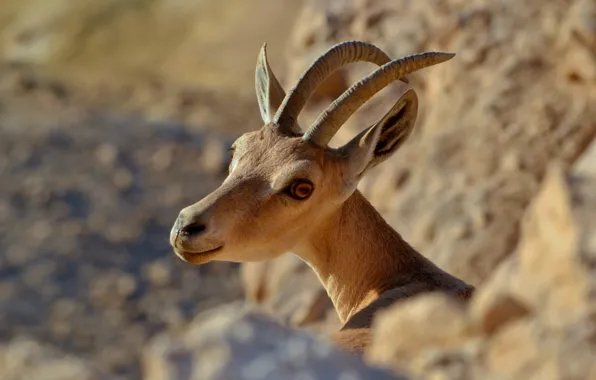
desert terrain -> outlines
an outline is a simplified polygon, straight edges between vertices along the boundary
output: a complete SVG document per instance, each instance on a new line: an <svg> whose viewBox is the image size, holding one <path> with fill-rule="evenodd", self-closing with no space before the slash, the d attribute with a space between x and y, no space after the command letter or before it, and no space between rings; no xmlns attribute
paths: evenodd
<svg viewBox="0 0 596 380"><path fill-rule="evenodd" d="M596 379L596 272L596 3L592 0L456 0L423 2L375 0L276 1L150 0L71 1L5 0L0 5L0 371L6 379L356 379ZM328 344L327 335L339 327L331 302L309 267L290 254L268 262L242 265L219 262L197 267L176 259L168 243L169 231L179 210L214 190L227 175L228 148L238 135L262 126L254 93L254 70L259 47L267 41L271 65L287 91L313 59L336 43L353 39L371 42L395 58L427 50L456 52L454 60L410 76L421 102L416 130L400 152L363 178L359 189L408 242L443 268L479 288L468 307L457 306L441 295L429 294L399 303L376 319L372 344L361 360L340 352ZM299 120L307 126L326 105L373 68L363 63L343 68L317 90ZM344 142L382 116L406 87L396 83L373 98L346 123L332 144Z"/></svg>

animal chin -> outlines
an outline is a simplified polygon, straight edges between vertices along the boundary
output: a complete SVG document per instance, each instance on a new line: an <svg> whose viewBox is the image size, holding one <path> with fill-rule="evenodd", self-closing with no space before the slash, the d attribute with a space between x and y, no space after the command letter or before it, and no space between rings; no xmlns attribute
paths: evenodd
<svg viewBox="0 0 596 380"><path fill-rule="evenodd" d="M176 255L185 261L194 264L204 264L210 261L216 253L220 251L224 247L222 246L216 248L204 251L196 252L187 251L179 250L175 249Z"/></svg>

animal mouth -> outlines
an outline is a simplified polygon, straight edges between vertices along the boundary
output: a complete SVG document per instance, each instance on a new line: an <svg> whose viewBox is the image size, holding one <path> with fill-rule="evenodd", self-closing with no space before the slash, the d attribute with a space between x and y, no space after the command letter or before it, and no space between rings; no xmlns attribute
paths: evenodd
<svg viewBox="0 0 596 380"><path fill-rule="evenodd" d="M222 249L223 245L216 248L208 250L202 251L187 251L175 249L175 253L183 260L191 263L198 264L202 264L207 262L210 256L211 256Z"/></svg>

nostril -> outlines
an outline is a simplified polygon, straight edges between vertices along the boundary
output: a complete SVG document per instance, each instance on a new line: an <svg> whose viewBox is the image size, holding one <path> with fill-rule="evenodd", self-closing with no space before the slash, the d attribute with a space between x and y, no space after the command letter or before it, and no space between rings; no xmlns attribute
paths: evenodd
<svg viewBox="0 0 596 380"><path fill-rule="evenodd" d="M197 222L184 226L181 230L181 235L184 236L189 236L198 235L204 232L207 228L205 224Z"/></svg>

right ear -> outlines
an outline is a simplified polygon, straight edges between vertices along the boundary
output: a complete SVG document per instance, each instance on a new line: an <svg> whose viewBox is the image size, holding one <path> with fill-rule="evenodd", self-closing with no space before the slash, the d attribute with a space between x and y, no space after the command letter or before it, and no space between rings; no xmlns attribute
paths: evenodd
<svg viewBox="0 0 596 380"><path fill-rule="evenodd" d="M411 134L416 121L418 106L418 99L414 90L410 89L396 102L389 112L386 113L381 120L363 131L340 149L344 151L349 164L349 168L347 172L352 179L359 180L366 171L384 161L399 149ZM346 179L347 183L352 183L350 179Z"/></svg>
<svg viewBox="0 0 596 380"><path fill-rule="evenodd" d="M268 63L266 52L266 42L262 47L260 51L257 63L255 75L255 82L256 90L261 116L265 124L270 123L273 119L273 117L281 104L285 96L285 92L272 71Z"/></svg>

